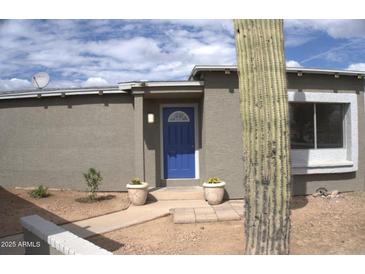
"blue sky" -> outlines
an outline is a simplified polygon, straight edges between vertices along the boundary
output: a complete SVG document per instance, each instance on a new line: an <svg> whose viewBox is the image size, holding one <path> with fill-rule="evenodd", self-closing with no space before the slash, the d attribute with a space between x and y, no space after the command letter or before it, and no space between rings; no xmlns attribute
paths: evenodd
<svg viewBox="0 0 365 274"><path fill-rule="evenodd" d="M112 85L122 81L143 80L185 80L195 64L235 64L235 49L232 20L31 20L0 20L0 90L31 89L30 77L36 72L47 71L51 77L50 87L68 87ZM365 20L284 20L285 42L285 53L288 66L360 70L365 71Z"/></svg>

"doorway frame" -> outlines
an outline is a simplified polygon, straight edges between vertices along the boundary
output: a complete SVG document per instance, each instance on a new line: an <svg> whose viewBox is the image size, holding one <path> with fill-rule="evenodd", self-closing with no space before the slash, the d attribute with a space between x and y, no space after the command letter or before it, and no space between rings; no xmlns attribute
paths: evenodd
<svg viewBox="0 0 365 274"><path fill-rule="evenodd" d="M199 166L199 151L198 149L199 133L198 131L199 127L198 120L199 122L198 115L198 103L185 103L181 104L177 103L173 103L169 104L160 104L160 159L160 163L161 169L160 171L162 180L195 180L200 178ZM194 159L195 163L195 177L193 178L164 178L164 150L163 129L164 131L163 122L163 109L168 107L193 107L194 109L194 147L195 155Z"/></svg>

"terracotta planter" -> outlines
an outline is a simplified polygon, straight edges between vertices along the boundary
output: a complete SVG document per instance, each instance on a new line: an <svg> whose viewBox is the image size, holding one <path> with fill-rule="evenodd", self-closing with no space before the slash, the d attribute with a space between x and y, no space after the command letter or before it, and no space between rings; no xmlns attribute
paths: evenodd
<svg viewBox="0 0 365 274"><path fill-rule="evenodd" d="M204 196L206 201L211 205L216 205L222 203L224 195L224 186L226 185L225 182L215 183L217 184L211 184L204 182L203 184L204 192Z"/></svg>
<svg viewBox="0 0 365 274"><path fill-rule="evenodd" d="M145 204L147 199L148 191L148 183L144 182L142 182L142 183L138 185L136 184L127 184L128 194L128 196L132 204L137 206Z"/></svg>

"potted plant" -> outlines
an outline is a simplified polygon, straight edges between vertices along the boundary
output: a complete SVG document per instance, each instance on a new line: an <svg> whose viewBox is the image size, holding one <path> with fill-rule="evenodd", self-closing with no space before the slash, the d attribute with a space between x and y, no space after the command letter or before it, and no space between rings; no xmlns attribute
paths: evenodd
<svg viewBox="0 0 365 274"><path fill-rule="evenodd" d="M217 177L212 177L208 179L208 181L203 183L204 193L205 200L211 205L216 205L222 203L224 195L224 188L226 184L225 182L221 180Z"/></svg>
<svg viewBox="0 0 365 274"><path fill-rule="evenodd" d="M130 183L127 184L128 194L128 196L130 200L133 205L142 205L146 203L148 192L148 183L144 182L143 182L138 178L133 178Z"/></svg>

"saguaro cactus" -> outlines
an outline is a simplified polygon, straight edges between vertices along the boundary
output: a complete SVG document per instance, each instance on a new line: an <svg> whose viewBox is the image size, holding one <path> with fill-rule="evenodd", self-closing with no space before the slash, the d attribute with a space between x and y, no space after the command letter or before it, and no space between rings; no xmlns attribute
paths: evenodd
<svg viewBox="0 0 365 274"><path fill-rule="evenodd" d="M291 182L288 113L288 98L287 94L283 36L283 20L234 20L237 60L239 80L241 117L243 128L243 145L245 200L245 254L289 254Z"/></svg>

